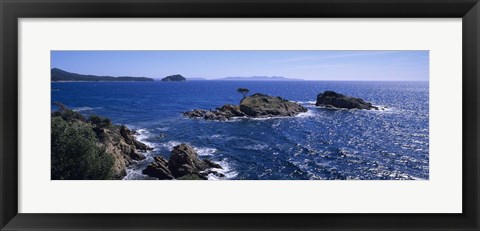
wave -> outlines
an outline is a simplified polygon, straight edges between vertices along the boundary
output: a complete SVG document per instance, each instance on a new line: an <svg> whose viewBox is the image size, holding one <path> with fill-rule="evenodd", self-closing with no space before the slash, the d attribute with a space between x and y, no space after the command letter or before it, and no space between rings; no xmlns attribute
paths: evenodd
<svg viewBox="0 0 480 231"><path fill-rule="evenodd" d="M207 176L208 180L223 180L227 179L227 180L235 178L238 174L229 163L227 158L226 158L222 160L215 163L219 164L222 168L223 169L217 168L212 168L212 170L214 170L224 175L224 177L219 177L212 173Z"/></svg>
<svg viewBox="0 0 480 231"><path fill-rule="evenodd" d="M176 146L182 144L182 142L176 141L169 141L167 142L161 143L160 146L169 150L170 151Z"/></svg>
<svg viewBox="0 0 480 231"><path fill-rule="evenodd" d="M199 138L203 140L206 139L206 140L217 139L222 139L225 137L219 134L214 134L212 135L200 135L196 137Z"/></svg>
<svg viewBox="0 0 480 231"><path fill-rule="evenodd" d="M393 108L388 107L384 105L372 105L378 108L380 110L372 110L374 111L378 111L376 112L381 111L393 111Z"/></svg>
<svg viewBox="0 0 480 231"><path fill-rule="evenodd" d="M206 147L200 148L194 147L194 149L200 157L201 156L211 156L217 152L218 150L214 148L210 148Z"/></svg>
<svg viewBox="0 0 480 231"><path fill-rule="evenodd" d="M281 119L298 118L302 118L315 116L315 113L311 110L306 111L308 112L303 112L298 114L294 116L281 116L261 117L256 118L248 117L244 117L246 116L240 117L232 117L228 120L221 121L219 120L204 120L204 122L208 122L225 123L233 123L242 121L246 120L261 121L276 119Z"/></svg>
<svg viewBox="0 0 480 231"><path fill-rule="evenodd" d="M311 105L315 105L316 101L295 101L296 103L301 104Z"/></svg>
<svg viewBox="0 0 480 231"><path fill-rule="evenodd" d="M121 180L156 180L156 178L150 177L146 175L142 174L142 172L141 170L137 170L129 168L127 168L126 171L126 176Z"/></svg>
<svg viewBox="0 0 480 231"><path fill-rule="evenodd" d="M295 117L298 118L305 118L312 117L316 116L316 114L313 110L309 110L306 112L297 114Z"/></svg>
<svg viewBox="0 0 480 231"><path fill-rule="evenodd" d="M77 112L86 111L97 110L102 108L100 107L92 107L94 108L85 106L84 107L80 107L74 108L72 110Z"/></svg>
<svg viewBox="0 0 480 231"><path fill-rule="evenodd" d="M152 136L150 132L146 129L145 128L141 128L139 129L135 129L136 133L134 136L137 140L153 148L156 149L157 145L151 142L150 142L146 140Z"/></svg>
<svg viewBox="0 0 480 231"><path fill-rule="evenodd" d="M257 144L253 145L248 145L244 147L243 148L243 149L252 150L259 150L257 151L263 150L269 147L268 145L264 144Z"/></svg>
<svg viewBox="0 0 480 231"><path fill-rule="evenodd" d="M160 144L160 146L169 150L170 152L173 148L174 147L183 143L190 145L196 151L199 156L211 156L215 154L218 150L216 148L204 147L197 147L187 142L171 141L170 141Z"/></svg>

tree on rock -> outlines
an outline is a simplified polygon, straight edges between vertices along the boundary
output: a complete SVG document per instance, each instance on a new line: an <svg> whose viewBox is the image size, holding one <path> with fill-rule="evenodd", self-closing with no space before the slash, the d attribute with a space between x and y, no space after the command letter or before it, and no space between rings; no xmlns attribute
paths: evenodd
<svg viewBox="0 0 480 231"><path fill-rule="evenodd" d="M244 98L246 98L246 96L249 92L249 89L245 88L239 88L238 87L237 92L243 94Z"/></svg>

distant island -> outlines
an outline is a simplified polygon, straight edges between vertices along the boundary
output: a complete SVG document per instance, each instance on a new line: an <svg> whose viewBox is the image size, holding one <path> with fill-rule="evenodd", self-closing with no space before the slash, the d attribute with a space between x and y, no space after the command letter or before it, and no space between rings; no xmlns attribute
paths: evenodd
<svg viewBox="0 0 480 231"><path fill-rule="evenodd" d="M301 79L293 79L280 76L252 76L250 77L228 77L216 79L211 79L213 80L232 81L294 81L303 80Z"/></svg>
<svg viewBox="0 0 480 231"><path fill-rule="evenodd" d="M57 68L53 68L52 70L51 68L51 81L54 82L80 81L102 82L107 81L109 82L114 81L154 81L154 79L145 77L137 77L123 76L117 77L105 76L87 75L74 73L65 71Z"/></svg>
<svg viewBox="0 0 480 231"><path fill-rule="evenodd" d="M175 75L171 75L161 79L161 81L186 81L186 78L181 75L177 74Z"/></svg>

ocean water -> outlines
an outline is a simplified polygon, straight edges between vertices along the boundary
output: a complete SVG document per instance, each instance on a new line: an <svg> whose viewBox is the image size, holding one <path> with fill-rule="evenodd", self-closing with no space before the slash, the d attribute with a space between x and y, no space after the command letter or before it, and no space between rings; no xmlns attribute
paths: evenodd
<svg viewBox="0 0 480 231"><path fill-rule="evenodd" d="M253 180L300 180L315 179L322 180L351 179L372 180L429 179L429 82L360 82L328 81L270 81L266 82L250 81L206 81L156 82L78 82L52 83L52 102L60 102L86 115L95 114L108 117L116 124L125 124L139 133L137 138L153 147L153 151L147 153L147 159L131 166L125 179L152 179L141 174L141 170L158 154L168 158L172 147L181 143L187 143L195 147L200 156L218 163L223 167L224 178L210 176L210 179ZM224 122L185 118L181 113L198 108L211 109L227 104L238 104L243 96L235 91L240 87L250 88L250 94L259 92L299 102L310 111L291 118L239 119ZM381 111L351 110L336 110L314 107L316 95L326 90L331 90L348 95L362 98L386 109Z"/></svg>

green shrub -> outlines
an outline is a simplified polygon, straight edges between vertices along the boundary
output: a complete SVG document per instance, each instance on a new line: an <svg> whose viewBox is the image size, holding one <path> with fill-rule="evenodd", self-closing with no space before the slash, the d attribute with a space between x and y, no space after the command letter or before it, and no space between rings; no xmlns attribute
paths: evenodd
<svg viewBox="0 0 480 231"><path fill-rule="evenodd" d="M61 117L66 121L81 121L85 122L86 121L84 116L83 116L78 112L72 110L68 108L64 105L60 103L56 102L52 103L60 109L52 113L52 117Z"/></svg>
<svg viewBox="0 0 480 231"><path fill-rule="evenodd" d="M51 136L51 176L53 180L78 180L87 179L92 180L111 179L111 171L113 164L113 158L105 152L104 148L100 146L95 134L92 129L92 126L86 123L75 121L64 120L63 117L52 117Z"/></svg>
<svg viewBox="0 0 480 231"><path fill-rule="evenodd" d="M112 124L110 119L108 118L103 117L95 115L91 115L88 120L88 122L95 126L95 127L100 128L106 128L111 127Z"/></svg>

